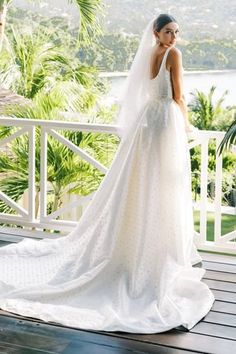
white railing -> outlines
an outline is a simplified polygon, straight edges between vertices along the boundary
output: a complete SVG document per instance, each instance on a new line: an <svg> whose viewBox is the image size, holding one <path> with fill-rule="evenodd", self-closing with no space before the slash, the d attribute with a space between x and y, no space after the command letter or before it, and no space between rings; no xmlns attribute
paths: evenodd
<svg viewBox="0 0 236 354"><path fill-rule="evenodd" d="M8 127L12 126L18 129L9 136L0 140L0 148L4 148L13 140L21 135L28 134L29 143L28 146L28 180L27 207L21 203L17 203L6 194L0 191L0 199L15 211L15 214L0 213L0 222L3 226L0 229L3 238L3 234L10 235L16 238L20 236L33 237L59 237L59 236L44 230L59 230L62 236L67 233L75 227L76 221L62 219L58 220L58 217L64 215L66 210L76 208L81 203L81 199L77 198L48 215L47 212L47 144L49 135L73 151L86 161L105 174L108 169L81 148L77 146L58 132L62 130L81 131L112 134L117 134L117 130L115 125L96 124L89 124L73 122L39 120L19 119L0 117L0 126ZM208 145L210 139L216 139L216 149L224 136L225 132L208 131L198 131L193 134L189 143L189 149L199 145L201 146L201 194L199 208L200 206L200 232L195 232L195 239L198 249L212 251L232 253L236 253L236 221L234 230L226 234L222 235L221 229L222 201L222 155L216 155L215 187L214 212L214 241L207 241L207 215L208 199L207 195L208 175ZM36 135L35 133L38 126L41 130L40 145L41 150L40 159L40 204L38 216L36 217L36 210L35 199L36 195L35 174L36 155L35 151L36 141ZM236 216L235 208L231 208L234 215L236 220ZM83 198L87 201L92 196ZM14 225L19 227L12 227Z"/></svg>
<svg viewBox="0 0 236 354"><path fill-rule="evenodd" d="M226 208L231 209L229 214L235 218L234 226L234 230L223 235L221 230L222 222L222 178L223 174L222 161L223 160L222 155L217 155L217 150L226 132L212 131L203 131L201 130L196 132L193 140L189 144L189 149L190 149L200 144L201 150L201 160L200 183L200 189L201 189L199 206L200 214L200 232L195 231L195 241L198 248L199 249L207 251L211 251L231 253L236 255L236 207ZM216 143L215 168L215 190L214 201L211 206L214 212L214 241L207 241L207 227L208 197L207 189L208 183L208 154L209 140L214 139ZM233 152L235 147L231 146ZM235 169L235 175L236 173L236 167Z"/></svg>

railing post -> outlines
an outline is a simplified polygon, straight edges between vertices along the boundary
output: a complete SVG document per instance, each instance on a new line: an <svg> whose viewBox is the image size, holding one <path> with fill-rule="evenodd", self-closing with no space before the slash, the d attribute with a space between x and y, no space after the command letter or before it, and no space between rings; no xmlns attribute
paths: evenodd
<svg viewBox="0 0 236 354"><path fill-rule="evenodd" d="M200 237L201 243L205 243L207 240L207 188L208 166L208 144L209 138L204 138L206 139L202 139L201 146L201 186L200 207Z"/></svg>
<svg viewBox="0 0 236 354"><path fill-rule="evenodd" d="M214 240L217 244L218 243L222 240L220 240L221 236L221 211L222 191L222 154L220 155L217 154L217 150L219 146L222 139L217 137L216 140L216 160L215 181L215 188L214 209Z"/></svg>
<svg viewBox="0 0 236 354"><path fill-rule="evenodd" d="M41 127L40 148L40 199L40 222L43 222L43 219L46 217L47 213L47 128L43 127Z"/></svg>
<svg viewBox="0 0 236 354"><path fill-rule="evenodd" d="M36 151L35 147L36 143L35 138L35 126L28 127L29 131L29 158L29 162L28 160L29 166L29 212L28 210L29 217L29 221L34 222L35 220L35 151Z"/></svg>

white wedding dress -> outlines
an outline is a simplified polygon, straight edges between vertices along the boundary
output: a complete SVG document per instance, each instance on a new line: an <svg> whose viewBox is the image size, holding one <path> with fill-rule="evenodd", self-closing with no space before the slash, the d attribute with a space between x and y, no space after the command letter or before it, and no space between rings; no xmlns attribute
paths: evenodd
<svg viewBox="0 0 236 354"><path fill-rule="evenodd" d="M163 58L159 74L151 82L150 100L143 110L131 142L121 142L111 166L90 204L85 211L76 228L66 237L54 240L47 239L38 241L29 239L0 248L0 308L14 313L84 329L146 333L163 332L180 325L190 329L209 312L215 299L212 292L201 279L206 269L191 266L201 260L193 241L194 231L191 188L190 158L183 116L179 107L172 97L170 74L165 67L169 48Z"/></svg>

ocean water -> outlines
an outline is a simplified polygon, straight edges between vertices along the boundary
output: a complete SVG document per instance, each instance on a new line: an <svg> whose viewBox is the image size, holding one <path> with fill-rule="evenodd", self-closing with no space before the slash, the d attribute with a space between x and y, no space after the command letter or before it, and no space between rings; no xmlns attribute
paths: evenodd
<svg viewBox="0 0 236 354"><path fill-rule="evenodd" d="M185 97L187 103L190 103L193 97L190 93L196 89L202 91L206 94L209 92L211 86L217 86L213 95L213 102L215 103L223 94L227 89L228 92L222 105L223 107L236 105L236 70L224 70L222 71L193 71L189 72L185 71L183 78L183 89ZM109 92L107 96L107 102L114 102L119 99L122 92L123 87L127 73L104 73L100 76L106 77L110 84L110 88Z"/></svg>

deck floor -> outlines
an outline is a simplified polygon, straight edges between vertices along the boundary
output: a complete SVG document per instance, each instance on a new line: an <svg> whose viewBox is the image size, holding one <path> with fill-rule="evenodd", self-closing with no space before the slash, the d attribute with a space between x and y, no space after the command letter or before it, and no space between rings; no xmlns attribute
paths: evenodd
<svg viewBox="0 0 236 354"><path fill-rule="evenodd" d="M196 265L205 268L206 272L203 280L212 290L216 299L210 312L189 331L185 329L181 326L166 332L157 334L132 334L121 332L110 332L79 330L55 324L49 324L36 319L26 318L2 311L0 311L0 353L9 354L25 354L52 353L75 354L144 353L176 354L193 353L230 354L236 353L236 257L213 254L204 252L200 252L204 262ZM0 242L1 246L6 243Z"/></svg>

